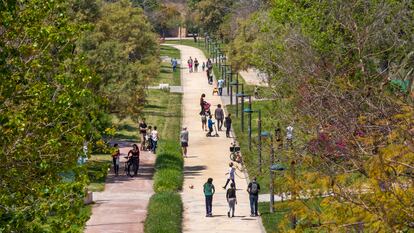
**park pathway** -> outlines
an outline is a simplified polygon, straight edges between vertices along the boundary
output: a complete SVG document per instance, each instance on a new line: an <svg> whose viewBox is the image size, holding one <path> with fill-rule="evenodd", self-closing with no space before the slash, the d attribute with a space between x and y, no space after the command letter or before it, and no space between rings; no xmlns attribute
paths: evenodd
<svg viewBox="0 0 414 233"><path fill-rule="evenodd" d="M85 233L144 233L144 222L146 218L147 208L149 200L153 193L152 187L153 183L152 178L154 170L153 165L156 157L151 153L141 151L139 172L137 177L129 177L124 174L124 157L132 147L130 143L119 143L121 155L122 155L120 166L119 176L115 177L111 165L111 170L106 179L105 188L104 192L93 192L93 198L95 203L92 208L92 214L86 225Z"/></svg>
<svg viewBox="0 0 414 233"><path fill-rule="evenodd" d="M218 104L222 104L222 99L218 96L212 96L212 86L208 85L205 73L200 71L197 73L189 73L187 68L182 70L183 103L183 126L187 126L189 131L189 139L188 158L185 159L184 176L184 184L182 194L184 209L183 232L199 233L226 233L230 232L245 233L249 233L262 232L262 228L258 218L253 217L249 217L250 213L248 194L246 191L247 187L247 183L243 173L237 171L236 181L238 205L236 205L235 218L227 218L228 207L225 196L225 191L222 187L225 183L227 176L224 174L228 171L229 155L229 149L232 139L226 138L225 131L219 131L220 137L205 137L206 132L202 131L199 113L200 110L199 99L202 93L206 94L206 101L212 104L211 109L213 113ZM216 192L213 198L213 217L209 218L205 216L205 201L203 191L203 185L209 177L213 178L213 183L216 188ZM186 62L189 57L196 58L202 63L206 58L201 50L192 47L181 45L171 45L181 51L181 59Z"/></svg>

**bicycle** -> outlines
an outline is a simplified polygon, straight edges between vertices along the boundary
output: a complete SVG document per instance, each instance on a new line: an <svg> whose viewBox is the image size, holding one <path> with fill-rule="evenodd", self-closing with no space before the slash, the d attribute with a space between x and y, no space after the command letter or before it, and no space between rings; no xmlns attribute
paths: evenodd
<svg viewBox="0 0 414 233"><path fill-rule="evenodd" d="M242 162L241 161L240 148L241 147L237 146L237 143L234 139L232 143L231 142L230 153L230 160L234 161L238 163Z"/></svg>
<svg viewBox="0 0 414 233"><path fill-rule="evenodd" d="M126 161L124 163L124 171L125 175L132 177L134 176L133 172L136 170L134 169L140 165L138 165L138 161L135 163L133 163L132 157L125 156Z"/></svg>

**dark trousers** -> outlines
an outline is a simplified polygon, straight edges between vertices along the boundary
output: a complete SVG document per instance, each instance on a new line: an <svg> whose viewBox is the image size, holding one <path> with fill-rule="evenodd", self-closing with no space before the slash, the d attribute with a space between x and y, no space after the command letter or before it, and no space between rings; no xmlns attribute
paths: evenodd
<svg viewBox="0 0 414 233"><path fill-rule="evenodd" d="M116 160L118 159L114 158L113 159L114 171L115 175L118 175L119 169L119 164L116 163Z"/></svg>
<svg viewBox="0 0 414 233"><path fill-rule="evenodd" d="M225 188L226 188L229 182L232 181L232 182L235 186L236 188L236 185L234 179L232 179L228 178L224 187Z"/></svg>
<svg viewBox="0 0 414 233"><path fill-rule="evenodd" d="M212 214L212 204L213 196L211 195L205 195L205 200L206 210L206 214L208 215Z"/></svg>
<svg viewBox="0 0 414 233"><path fill-rule="evenodd" d="M156 154L157 144L158 141L153 141L152 144L152 151L155 155Z"/></svg>
<svg viewBox="0 0 414 233"><path fill-rule="evenodd" d="M250 195L252 194L249 195L250 203L251 214L258 215L258 195Z"/></svg>
<svg viewBox="0 0 414 233"><path fill-rule="evenodd" d="M230 137L231 125L227 125L226 128L226 137Z"/></svg>
<svg viewBox="0 0 414 233"><path fill-rule="evenodd" d="M137 175L139 167L139 158L137 157L132 157L131 159L131 163L129 163L128 168L128 172L130 176L131 174L131 167L132 165L132 169L134 173L134 175Z"/></svg>
<svg viewBox="0 0 414 233"><path fill-rule="evenodd" d="M209 129L208 134L211 135L213 131L213 127L208 127Z"/></svg>
<svg viewBox="0 0 414 233"><path fill-rule="evenodd" d="M218 90L220 96L222 96L222 92L223 88L219 87Z"/></svg>
<svg viewBox="0 0 414 233"><path fill-rule="evenodd" d="M223 119L215 119L217 120L217 124L218 130L221 130L223 125Z"/></svg>

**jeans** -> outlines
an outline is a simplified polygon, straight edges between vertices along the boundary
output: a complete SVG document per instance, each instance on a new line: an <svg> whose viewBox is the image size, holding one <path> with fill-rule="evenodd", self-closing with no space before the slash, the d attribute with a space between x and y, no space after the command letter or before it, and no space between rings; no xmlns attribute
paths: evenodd
<svg viewBox="0 0 414 233"><path fill-rule="evenodd" d="M131 175L131 167L132 165L132 169L134 173L134 175L137 175L139 167L139 158L137 157L132 157L131 159L131 163L129 163L128 168L128 174Z"/></svg>
<svg viewBox="0 0 414 233"><path fill-rule="evenodd" d="M229 206L229 210L228 212L232 214L230 215L234 217L235 208L236 198L229 198L228 201Z"/></svg>
<svg viewBox="0 0 414 233"><path fill-rule="evenodd" d="M249 197L250 200L250 204L251 214L258 215L258 195L254 195L250 194Z"/></svg>
<svg viewBox="0 0 414 233"><path fill-rule="evenodd" d="M226 130L226 136L229 137L230 137L230 135L231 125L227 125Z"/></svg>
<svg viewBox="0 0 414 233"><path fill-rule="evenodd" d="M211 215L212 213L212 204L213 196L211 195L205 195L206 212L207 215Z"/></svg>
<svg viewBox="0 0 414 233"><path fill-rule="evenodd" d="M221 130L223 125L223 119L215 119L217 120L217 124L218 130Z"/></svg>
<svg viewBox="0 0 414 233"><path fill-rule="evenodd" d="M113 158L114 171L115 175L118 175L119 169L119 164L117 164L117 159L115 158Z"/></svg>
<svg viewBox="0 0 414 233"><path fill-rule="evenodd" d="M230 180L231 180L234 185L236 186L234 179L235 178L232 179L228 178L224 187L225 188L226 188Z"/></svg>
<svg viewBox="0 0 414 233"><path fill-rule="evenodd" d="M223 94L223 88L221 87L218 88L219 94L221 97Z"/></svg>
<svg viewBox="0 0 414 233"><path fill-rule="evenodd" d="M154 141L153 139L152 144L152 151L155 155L156 154L157 144L158 141Z"/></svg>

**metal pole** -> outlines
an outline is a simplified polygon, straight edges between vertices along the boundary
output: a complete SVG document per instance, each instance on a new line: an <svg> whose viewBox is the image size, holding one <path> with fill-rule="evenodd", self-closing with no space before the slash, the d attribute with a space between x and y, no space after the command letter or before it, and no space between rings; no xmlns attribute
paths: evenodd
<svg viewBox="0 0 414 233"><path fill-rule="evenodd" d="M244 86L245 85L241 84L242 88L241 106L241 131L244 132Z"/></svg>
<svg viewBox="0 0 414 233"><path fill-rule="evenodd" d="M238 99L237 95L239 92L239 87L238 80L236 80L236 95L235 100L236 104L235 102L236 106L236 110L235 108L236 114L236 118L238 118Z"/></svg>
<svg viewBox="0 0 414 233"><path fill-rule="evenodd" d="M259 173L261 173L262 169L261 170L262 164L262 152L261 131L261 110L258 110L258 163Z"/></svg>
<svg viewBox="0 0 414 233"><path fill-rule="evenodd" d="M252 124L251 126L252 120L252 113L249 113L249 117L248 122L249 120L248 131L248 138L249 140L248 141L249 149L251 152L252 148L252 143L251 139L252 133ZM252 105L251 96L249 96L249 109L252 110Z"/></svg>
<svg viewBox="0 0 414 233"><path fill-rule="evenodd" d="M274 172L270 169L270 204L270 213L273 213L274 211ZM270 135L271 143L271 156L270 161L271 159L270 165L272 166L274 163L275 152L274 149L273 139Z"/></svg>
<svg viewBox="0 0 414 233"><path fill-rule="evenodd" d="M231 83L232 79L231 81L232 74L230 74L230 82L229 84L230 88L230 105L233 105L233 95L232 91L233 89L231 84L230 83Z"/></svg>

